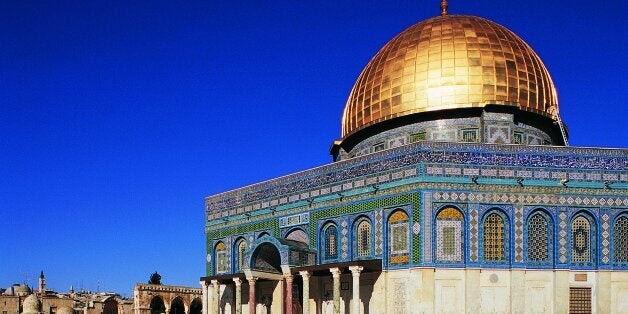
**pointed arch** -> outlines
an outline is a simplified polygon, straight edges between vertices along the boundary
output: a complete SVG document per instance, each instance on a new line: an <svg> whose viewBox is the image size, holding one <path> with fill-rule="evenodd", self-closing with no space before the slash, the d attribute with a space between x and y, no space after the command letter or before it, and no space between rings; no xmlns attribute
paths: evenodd
<svg viewBox="0 0 628 314"><path fill-rule="evenodd" d="M215 260L215 273L217 274L226 273L227 271L228 264L227 257L227 248L223 242L219 241L215 246L214 252Z"/></svg>
<svg viewBox="0 0 628 314"><path fill-rule="evenodd" d="M616 263L628 263L628 212L623 212L617 216L613 225L613 261Z"/></svg>
<svg viewBox="0 0 628 314"><path fill-rule="evenodd" d="M573 264L588 265L592 265L595 261L596 247L595 234L596 226L595 221L592 215L585 211L582 211L575 214L572 218L570 226L571 226L571 261Z"/></svg>
<svg viewBox="0 0 628 314"><path fill-rule="evenodd" d="M323 252L322 256L322 260L327 261L325 262L333 261L338 259L338 248L339 244L338 229L334 222L327 222L323 227L321 233L322 237L321 246L322 244L321 251Z"/></svg>
<svg viewBox="0 0 628 314"><path fill-rule="evenodd" d="M169 314L185 314L185 307L183 299L181 297L177 296L171 302Z"/></svg>
<svg viewBox="0 0 628 314"><path fill-rule="evenodd" d="M509 220L505 212L498 208L493 208L486 212L483 217L482 224L482 236L483 258L484 262L496 264L506 263L509 259Z"/></svg>
<svg viewBox="0 0 628 314"><path fill-rule="evenodd" d="M410 232L409 215L402 209L395 209L388 217L387 227L388 242L387 259L389 265L402 265L410 262Z"/></svg>
<svg viewBox="0 0 628 314"><path fill-rule="evenodd" d="M373 255L373 230L371 220L366 216L360 216L354 220L352 231L353 229L354 258L365 258Z"/></svg>
<svg viewBox="0 0 628 314"><path fill-rule="evenodd" d="M444 207L437 212L435 220L436 225L434 229L436 242L435 251L436 261L446 263L460 263L464 261L464 218L463 214L458 208L449 205Z"/></svg>
<svg viewBox="0 0 628 314"><path fill-rule="evenodd" d="M302 229L297 227L292 229L288 232L286 234L285 238L289 240L292 240L300 242L307 244L309 244L309 238L306 232Z"/></svg>
<svg viewBox="0 0 628 314"><path fill-rule="evenodd" d="M553 234L554 226L553 220L549 214L542 209L536 209L528 215L526 224L527 238L525 243L526 247L526 259L529 264L546 264L551 263L553 255L553 244L554 238Z"/></svg>
<svg viewBox="0 0 628 314"><path fill-rule="evenodd" d="M150 313L153 314L160 314L165 313L165 305L163 299L159 296L155 296L151 299L150 306Z"/></svg>
<svg viewBox="0 0 628 314"><path fill-rule="evenodd" d="M234 272L242 272L246 265L246 259L247 243L245 238L243 237L239 237L234 243L234 250L235 254L233 254L234 256Z"/></svg>

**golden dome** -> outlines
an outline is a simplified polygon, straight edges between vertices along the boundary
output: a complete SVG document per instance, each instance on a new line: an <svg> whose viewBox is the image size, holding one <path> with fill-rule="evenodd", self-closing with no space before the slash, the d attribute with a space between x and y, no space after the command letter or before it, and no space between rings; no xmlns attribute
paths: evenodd
<svg viewBox="0 0 628 314"><path fill-rule="evenodd" d="M539 114L555 119L557 108L557 94L549 73L536 53L522 39L506 28L496 23L479 17L460 15L442 15L418 23L408 28L389 41L368 63L357 80L351 92L344 110L342 125L342 138L370 125L401 116L447 109L481 107L491 104L510 106L515 106L522 110Z"/></svg>

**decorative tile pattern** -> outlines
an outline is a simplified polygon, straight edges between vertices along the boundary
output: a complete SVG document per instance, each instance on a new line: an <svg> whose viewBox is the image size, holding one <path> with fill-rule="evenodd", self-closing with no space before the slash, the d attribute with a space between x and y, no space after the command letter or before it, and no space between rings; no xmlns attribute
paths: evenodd
<svg viewBox="0 0 628 314"><path fill-rule="evenodd" d="M437 219L436 222L436 262L462 262L462 219Z"/></svg>
<svg viewBox="0 0 628 314"><path fill-rule="evenodd" d="M428 263L432 262L432 208L433 205L432 200L432 192L423 192L423 207L424 213L423 230L424 230L423 234L424 240L423 242L424 246L423 250L424 262Z"/></svg>
<svg viewBox="0 0 628 314"><path fill-rule="evenodd" d="M383 242L384 244L383 234L382 229L383 231L383 222L382 224L383 216L383 211L384 210L380 209L375 211L375 255L379 255L383 254Z"/></svg>
<svg viewBox="0 0 628 314"><path fill-rule="evenodd" d="M324 231L324 256L325 260L333 260L338 258L338 251L337 249L338 245L337 240L338 242L338 236L337 229L335 225L329 225Z"/></svg>
<svg viewBox="0 0 628 314"><path fill-rule="evenodd" d="M559 253L558 259L560 263L567 263L567 258L568 260L567 253L568 252L567 245L568 242L567 237L567 215L565 211L561 210L559 217L559 228L558 255Z"/></svg>
<svg viewBox="0 0 628 314"><path fill-rule="evenodd" d="M279 218L279 227L282 228L308 223L309 221L309 213L305 212L307 213L302 213L295 215L283 217Z"/></svg>
<svg viewBox="0 0 628 314"><path fill-rule="evenodd" d="M527 261L539 262L546 261L549 259L549 225L547 220L539 213L535 213L528 221L528 240L527 244L528 252Z"/></svg>
<svg viewBox="0 0 628 314"><path fill-rule="evenodd" d="M409 249L410 244L409 237L410 232L409 227L409 216L402 210L397 210L391 214L388 220L389 229L390 235L389 233L388 254L389 258L388 262L391 264L402 264L410 262Z"/></svg>
<svg viewBox="0 0 628 314"><path fill-rule="evenodd" d="M252 203L268 201L268 204L278 203L285 195L285 202L289 200L289 195L298 193L299 199L310 190L320 191L322 196L325 187L333 186L338 182L344 182L366 176L391 170L398 170L408 166L432 163L448 164L482 165L490 167L527 167L531 170L543 168L561 168L575 171L588 170L597 170L604 171L602 178L620 178L614 171L623 171L628 168L628 158L622 150L602 150L568 147L529 147L501 145L422 142L418 142L413 144L391 149L366 157L358 157L301 172L229 192L206 198L206 209L209 219L229 217L230 212L221 212L225 209L234 209L240 206L245 208L245 212L253 210Z"/></svg>
<svg viewBox="0 0 628 314"><path fill-rule="evenodd" d="M610 260L610 216L608 213L604 213L601 217L602 218L601 229L601 242L602 246L601 251L602 254L601 259L602 264L609 264Z"/></svg>
<svg viewBox="0 0 628 314"><path fill-rule="evenodd" d="M524 226L523 217L523 209L521 205L516 205L515 208L514 222L515 226L515 246L514 244L515 252L515 262L523 262L523 235L524 231L523 224Z"/></svg>
<svg viewBox="0 0 628 314"><path fill-rule="evenodd" d="M504 220L496 213L490 213L484 221L484 259L488 261L501 261L505 260L505 249Z"/></svg>
<svg viewBox="0 0 628 314"><path fill-rule="evenodd" d="M469 211L469 244L470 258L469 258L471 262L478 262L478 247L479 249L478 240L478 213L477 204L471 204Z"/></svg>
<svg viewBox="0 0 628 314"><path fill-rule="evenodd" d="M369 221L365 219L360 222L357 227L357 255L360 257L368 256L371 255L371 225Z"/></svg>
<svg viewBox="0 0 628 314"><path fill-rule="evenodd" d="M573 219L571 228L572 232L572 254L571 258L573 262L589 263L591 260L591 228L589 220L582 216L579 216Z"/></svg>
<svg viewBox="0 0 628 314"><path fill-rule="evenodd" d="M615 221L614 228L614 263L628 263L628 216L624 215Z"/></svg>
<svg viewBox="0 0 628 314"><path fill-rule="evenodd" d="M349 241L348 236L348 225L347 221L345 216L345 218L341 223L341 256L343 260L347 260L349 252L348 245Z"/></svg>

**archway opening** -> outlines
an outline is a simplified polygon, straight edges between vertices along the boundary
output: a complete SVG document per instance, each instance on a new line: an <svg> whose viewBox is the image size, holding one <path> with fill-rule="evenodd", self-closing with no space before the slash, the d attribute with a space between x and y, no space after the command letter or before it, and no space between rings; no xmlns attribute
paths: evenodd
<svg viewBox="0 0 628 314"><path fill-rule="evenodd" d="M118 314L118 302L113 298L109 298L111 299L106 300L103 305L103 314Z"/></svg>
<svg viewBox="0 0 628 314"><path fill-rule="evenodd" d="M185 307L183 301L180 297L176 297L171 303L169 314L185 314Z"/></svg>
<svg viewBox="0 0 628 314"><path fill-rule="evenodd" d="M150 307L151 314L160 314L165 313L165 307L164 302L162 298L158 296L156 296L151 300Z"/></svg>
<svg viewBox="0 0 628 314"><path fill-rule="evenodd" d="M202 312L202 303L200 298L196 298L191 302L190 307L190 309L189 314L201 314Z"/></svg>
<svg viewBox="0 0 628 314"><path fill-rule="evenodd" d="M253 264L252 267L253 269L271 272L281 273L281 263L280 254L277 248L273 244L269 243L261 243L255 250L252 255Z"/></svg>

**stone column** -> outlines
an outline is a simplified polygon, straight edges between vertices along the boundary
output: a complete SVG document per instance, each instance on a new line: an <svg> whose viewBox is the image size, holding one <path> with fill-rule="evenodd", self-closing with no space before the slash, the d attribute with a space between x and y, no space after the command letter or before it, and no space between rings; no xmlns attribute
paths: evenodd
<svg viewBox="0 0 628 314"><path fill-rule="evenodd" d="M353 296L352 299L352 307L351 314L359 314L360 312L360 293L359 288L360 284L359 282L360 278L360 274L364 267L360 266L350 266L349 269L351 271L352 275L352 284L353 282L352 291Z"/></svg>
<svg viewBox="0 0 628 314"><path fill-rule="evenodd" d="M309 279L311 275L308 271L301 271L298 273L302 276L303 282L303 291L302 295L303 301L303 305L302 314L309 314L309 308L310 310L309 303Z"/></svg>
<svg viewBox="0 0 628 314"><path fill-rule="evenodd" d="M256 304L255 285L257 278L253 277L252 278L248 278L249 286L249 301L248 299L249 314L255 314L256 308Z"/></svg>
<svg viewBox="0 0 628 314"><path fill-rule="evenodd" d="M233 278L233 280L235 284L235 313L237 314L241 314L242 312L241 292L241 286L242 282L241 279L236 277L237 278Z"/></svg>
<svg viewBox="0 0 628 314"><path fill-rule="evenodd" d="M337 268L330 268L330 272L332 273L333 279L333 298L334 314L339 314L340 312L340 273L341 273L340 269L336 267Z"/></svg>
<svg viewBox="0 0 628 314"><path fill-rule="evenodd" d="M292 314L292 305L293 301L292 296L292 290L293 276L290 274L286 274L284 275L285 285L285 314Z"/></svg>
<svg viewBox="0 0 628 314"><path fill-rule="evenodd" d="M212 314L219 314L220 308L220 288L218 284L218 280L211 280L211 281L213 288L213 307L211 313Z"/></svg>
<svg viewBox="0 0 628 314"><path fill-rule="evenodd" d="M207 282L203 281L200 282L202 289L202 314L208 314L208 304L207 300L208 296L208 291Z"/></svg>

